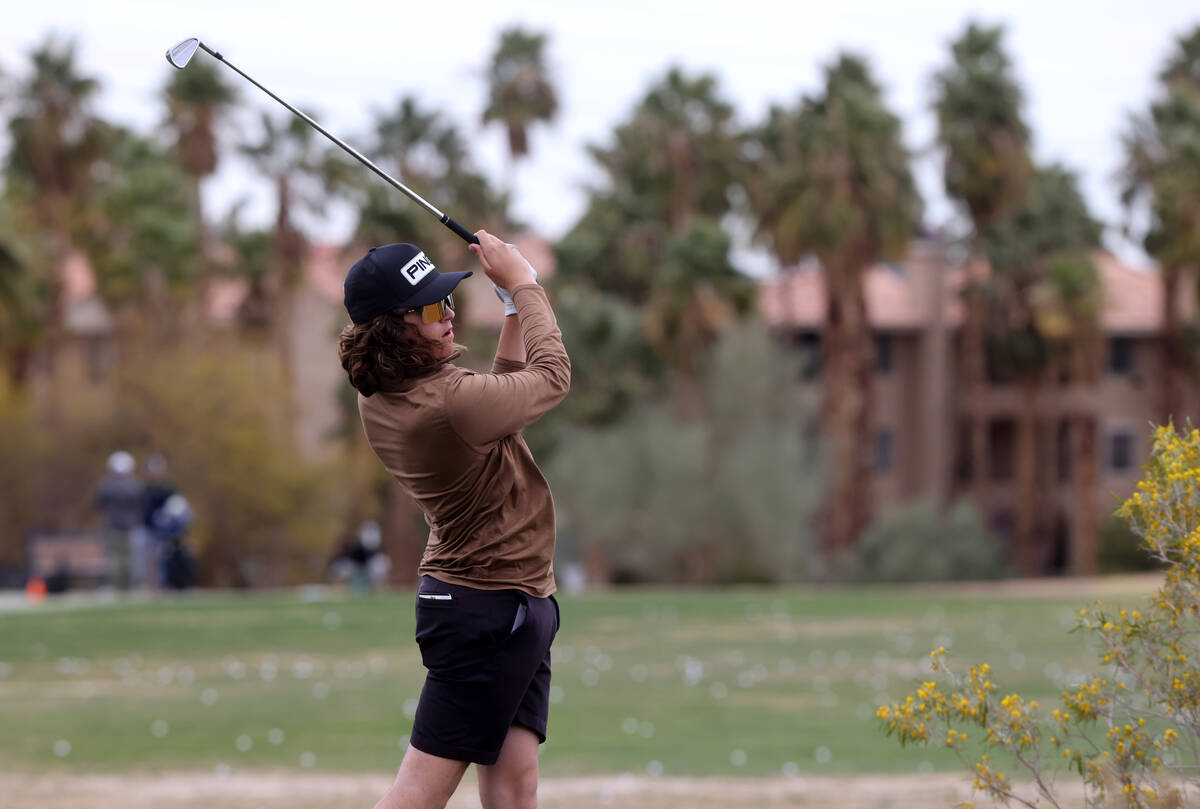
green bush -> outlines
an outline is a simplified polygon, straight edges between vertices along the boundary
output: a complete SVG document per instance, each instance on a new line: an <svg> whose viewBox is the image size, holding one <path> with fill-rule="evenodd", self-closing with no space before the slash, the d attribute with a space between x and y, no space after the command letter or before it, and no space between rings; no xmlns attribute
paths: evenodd
<svg viewBox="0 0 1200 809"><path fill-rule="evenodd" d="M560 512L560 533L579 556L605 562L608 580L704 583L792 581L820 575L810 523L820 492L820 475L798 422L806 409L796 390L790 365L771 344L762 327L729 330L710 353L711 371L703 383L676 391L674 398L635 408L618 421L603 426L575 427L566 432L546 468Z"/></svg>
<svg viewBox="0 0 1200 809"><path fill-rule="evenodd" d="M1139 537L1124 520L1112 516L1100 529L1099 538L1100 549L1099 560L1101 573L1107 574L1159 570L1163 568L1162 562L1156 559L1143 547Z"/></svg>
<svg viewBox="0 0 1200 809"><path fill-rule="evenodd" d="M960 501L942 516L927 500L894 509L875 522L863 535L845 574L850 581L867 582L946 581L1001 578L1008 572L1000 544L990 535L976 510L965 501Z"/></svg>

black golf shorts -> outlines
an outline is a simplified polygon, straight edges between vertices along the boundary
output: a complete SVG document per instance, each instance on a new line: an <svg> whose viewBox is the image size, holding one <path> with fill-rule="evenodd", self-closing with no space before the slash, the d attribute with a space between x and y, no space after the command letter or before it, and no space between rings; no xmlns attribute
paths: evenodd
<svg viewBox="0 0 1200 809"><path fill-rule="evenodd" d="M415 716L410 741L414 748L439 757L485 765L495 764L510 726L517 723L535 732L542 743L546 740L551 672L550 647L559 625L559 611L554 597L536 598L516 590L486 590L447 584L425 575L419 585L416 608L416 638L427 673Z"/></svg>

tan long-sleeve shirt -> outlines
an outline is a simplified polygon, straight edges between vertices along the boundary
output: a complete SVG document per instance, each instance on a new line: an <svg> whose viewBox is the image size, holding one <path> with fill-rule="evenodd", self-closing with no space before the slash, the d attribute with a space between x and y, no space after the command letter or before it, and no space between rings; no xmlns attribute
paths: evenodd
<svg viewBox="0 0 1200 809"><path fill-rule="evenodd" d="M431 530L419 572L449 583L485 589L517 588L539 598L556 591L552 564L555 540L554 506L550 489L519 432L565 398L570 385L570 363L546 294L540 286L529 283L513 290L527 355L525 364L497 357L491 373L477 373L448 364L432 374L358 400L360 416L369 443L386 468L423 510Z"/></svg>

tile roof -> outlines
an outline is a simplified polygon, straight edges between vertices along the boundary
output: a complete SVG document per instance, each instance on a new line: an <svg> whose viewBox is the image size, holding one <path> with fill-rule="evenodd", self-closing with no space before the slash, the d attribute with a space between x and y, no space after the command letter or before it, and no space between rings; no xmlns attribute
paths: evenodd
<svg viewBox="0 0 1200 809"><path fill-rule="evenodd" d="M924 292L935 279L938 261L942 262L942 303L946 326L954 329L962 323L963 309L958 293L968 272L964 266L951 267L927 244L917 244L901 264L876 264L866 273L866 298L868 317L874 328L886 331L904 331L922 329L933 318L932 296ZM1131 267L1107 251L1096 251L1093 256L1105 290L1105 303L1102 315L1103 328L1108 332L1149 334L1161 330L1162 283L1156 270ZM825 323L825 277L814 259L783 270L775 277L760 283L759 310L771 326L817 330ZM1193 316L1197 309L1194 295L1185 295L1184 317ZM974 273L987 273L986 266L978 266Z"/></svg>

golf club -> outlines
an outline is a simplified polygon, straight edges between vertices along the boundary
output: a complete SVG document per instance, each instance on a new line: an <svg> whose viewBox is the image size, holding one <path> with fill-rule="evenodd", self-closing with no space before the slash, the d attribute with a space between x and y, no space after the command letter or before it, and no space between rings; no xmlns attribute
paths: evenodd
<svg viewBox="0 0 1200 809"><path fill-rule="evenodd" d="M478 240L472 232L439 210L405 185L388 174L359 152L326 130L310 117L288 103L231 63L220 53L211 49L197 38L187 38L166 51L166 59L175 68L184 69L199 48L226 65L311 126L419 205L467 243L478 244Z"/></svg>

